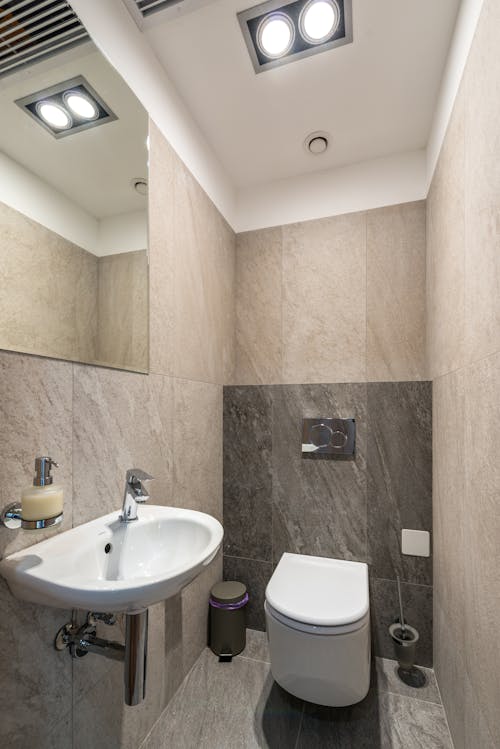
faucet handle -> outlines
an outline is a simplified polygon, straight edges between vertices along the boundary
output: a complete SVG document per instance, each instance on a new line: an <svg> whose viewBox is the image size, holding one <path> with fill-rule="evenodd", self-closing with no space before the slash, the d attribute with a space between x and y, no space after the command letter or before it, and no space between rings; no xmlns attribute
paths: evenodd
<svg viewBox="0 0 500 749"><path fill-rule="evenodd" d="M139 481L139 482L153 480L154 477L141 469L135 468L126 470L126 479L127 483L133 483Z"/></svg>

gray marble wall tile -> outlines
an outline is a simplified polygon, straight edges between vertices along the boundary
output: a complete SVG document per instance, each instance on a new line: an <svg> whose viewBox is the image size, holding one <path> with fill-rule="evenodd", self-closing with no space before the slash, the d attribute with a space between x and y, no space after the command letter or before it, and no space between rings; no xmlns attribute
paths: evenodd
<svg viewBox="0 0 500 749"><path fill-rule="evenodd" d="M397 589L397 583L393 580L371 578L370 583L370 593L373 646L374 654L386 658L395 658L393 642L389 634L388 628L399 616L399 609ZM414 627L418 630L420 638L417 647L416 664L426 667L432 667L433 660L432 651L433 644L432 637L433 614L432 587L406 583L402 583L402 593L405 618L408 624Z"/></svg>
<svg viewBox="0 0 500 749"><path fill-rule="evenodd" d="M171 495L172 449L171 429L173 408L172 380L158 375L142 375L74 365L74 493L73 516L76 525L112 511L120 509L125 472L128 468L141 467L156 478L150 485L153 502L162 505L169 504Z"/></svg>
<svg viewBox="0 0 500 749"><path fill-rule="evenodd" d="M407 581L428 585L432 584L432 558L412 557L401 554L401 528L432 531L432 388L430 382L403 382L398 383L368 383L368 451L367 455L368 493L368 546L372 572L375 577L395 579L396 575Z"/></svg>
<svg viewBox="0 0 500 749"><path fill-rule="evenodd" d="M272 404L269 387L230 387L224 389L224 517L225 532L224 551L230 555L272 561L272 467L271 463L272 441Z"/></svg>
<svg viewBox="0 0 500 749"><path fill-rule="evenodd" d="M0 526L0 557L31 545L47 537L71 527L72 519L72 364L6 352L0 352L0 451L4 465L8 467L8 481L0 482L0 507L22 497L21 492L33 482L35 456L50 455L61 465L54 473L57 482L64 488L64 520L57 530L30 532L21 530L12 531Z"/></svg>
<svg viewBox="0 0 500 749"><path fill-rule="evenodd" d="M273 570L273 565L269 562L235 557L224 555L224 580L237 580L246 585L249 595L249 601L246 608L246 623L247 627L258 630L265 630L265 617L264 612L265 590Z"/></svg>
<svg viewBox="0 0 500 749"><path fill-rule="evenodd" d="M276 564L284 551L357 560L366 560L366 384L340 384L335 385L300 385L274 386L270 388L273 400L273 560ZM356 453L354 461L314 460L303 459L301 451L302 417L321 417L356 418Z"/></svg>

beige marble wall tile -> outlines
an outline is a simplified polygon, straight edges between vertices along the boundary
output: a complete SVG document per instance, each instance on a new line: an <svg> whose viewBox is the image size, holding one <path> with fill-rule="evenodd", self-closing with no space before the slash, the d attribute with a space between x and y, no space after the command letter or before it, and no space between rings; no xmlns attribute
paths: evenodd
<svg viewBox="0 0 500 749"><path fill-rule="evenodd" d="M128 468L141 467L156 478L150 485L152 501L157 504L171 504L173 390L171 379L156 375L143 375L74 365L74 482L73 523L77 525L104 514L121 508L125 473Z"/></svg>
<svg viewBox="0 0 500 749"><path fill-rule="evenodd" d="M421 201L374 210L367 213L367 381L397 381L426 379L425 357L426 273L426 231L425 202Z"/></svg>
<svg viewBox="0 0 500 749"><path fill-rule="evenodd" d="M236 289L236 364L234 385L280 383L282 379L282 227L237 234Z"/></svg>
<svg viewBox="0 0 500 749"><path fill-rule="evenodd" d="M235 235L194 178L163 138L153 124L151 130L150 223L151 325L151 371L188 379L221 383L232 378L234 367L234 319Z"/></svg>
<svg viewBox="0 0 500 749"><path fill-rule="evenodd" d="M98 258L98 323L96 353L96 358L99 363L135 370L148 371L148 342L149 338L148 321L148 281L149 269L146 249L135 252L121 253Z"/></svg>
<svg viewBox="0 0 500 749"><path fill-rule="evenodd" d="M366 381L366 213L354 213L336 217L283 226L283 383Z"/></svg>
<svg viewBox="0 0 500 749"><path fill-rule="evenodd" d="M119 662L106 661L90 654L74 664L73 743L75 749L137 749L163 710L163 685L165 677L165 604L158 604L149 608L148 653L146 691L146 699L138 705L133 707L124 705L123 664ZM117 632L117 626L105 630L108 636L119 641L123 641L123 633ZM97 681L92 679L93 673L92 665L99 667L100 677Z"/></svg>
<svg viewBox="0 0 500 749"><path fill-rule="evenodd" d="M465 580L468 567L468 555L466 549L466 525L467 509L465 492L466 482L465 460L468 447L464 439L465 421L465 387L466 375L464 371L458 371L436 379L433 384L433 440L435 447L433 462L433 554L434 592L436 603L448 617L448 635L453 641L458 652L464 652L466 641L464 610L465 602ZM440 660L440 642L436 641L436 662ZM446 658L442 664L444 669L447 664Z"/></svg>
<svg viewBox="0 0 500 749"><path fill-rule="evenodd" d="M149 315L150 337L150 372L171 376L174 372L174 266L175 248L173 235L176 216L174 198L174 184L175 166L177 157L154 123L150 120L149 134L150 142L149 183L149 220L149 248L150 296Z"/></svg>
<svg viewBox="0 0 500 749"><path fill-rule="evenodd" d="M181 378L219 383L231 378L234 365L234 316L235 236L227 227L211 202L183 165L176 169L174 194L176 206L174 277L175 315L174 338L174 374Z"/></svg>
<svg viewBox="0 0 500 749"><path fill-rule="evenodd" d="M500 42L500 5L497 0L485 0L465 74L466 106L465 140L466 144L466 167L465 174L466 208L465 234L466 238L466 293L465 297L466 327L466 346L468 362L500 350L500 130L498 126L500 118L500 57L498 53Z"/></svg>
<svg viewBox="0 0 500 749"><path fill-rule="evenodd" d="M61 466L53 471L56 481L62 485L64 490L64 521L56 530L30 532L21 530L13 531L0 527L0 557L42 540L46 537L71 527L72 521L72 364L0 351L0 452L7 474L7 480L0 483L0 507L19 499L23 489L32 484L34 473L34 459L39 455L51 455Z"/></svg>
<svg viewBox="0 0 500 749"><path fill-rule="evenodd" d="M175 379L174 386L173 453L173 480L172 505L207 512L222 521L222 386L199 382Z"/></svg>
<svg viewBox="0 0 500 749"><path fill-rule="evenodd" d="M57 653L53 646L54 637L60 627L68 620L69 612L29 604L13 598L4 581L0 578L0 636L4 645L0 651L0 693L2 697L2 719L0 723L0 746L10 749L26 749L30 747L53 748L66 746L58 739L51 742L50 735L56 730L59 723L71 710L71 686L72 664L67 654ZM67 746L71 746L71 727L64 731L61 727Z"/></svg>
<svg viewBox="0 0 500 749"><path fill-rule="evenodd" d="M216 558L201 575L182 591L183 655L183 673L186 675L208 643L208 628L209 608L208 603L211 587L223 579L223 562L222 551L220 551Z"/></svg>
<svg viewBox="0 0 500 749"><path fill-rule="evenodd" d="M91 361L95 359L97 324L97 258L93 255L8 206L0 203L0 262L4 281L0 289L0 348L73 360Z"/></svg>
<svg viewBox="0 0 500 749"><path fill-rule="evenodd" d="M465 421L465 372L459 371L438 378L433 384L433 439L435 447L433 462L433 551L434 597L433 637L434 643L434 666L456 749L465 749L465 685L466 673L464 655L468 643L465 610L468 603L465 596L465 582L468 569L469 554L474 551L466 547L466 500L465 493L466 479L465 460L467 447L464 439Z"/></svg>
<svg viewBox="0 0 500 749"><path fill-rule="evenodd" d="M498 719L498 706L500 702L500 639L491 636L492 622L498 621L500 614L500 585L498 571L500 567L500 467L498 456L500 441L500 404L498 396L500 389L500 354L496 354L470 367L465 378L465 426L467 487L466 492L467 505L465 526L466 538L464 547L467 569L465 599L467 604L458 615L465 616L467 632L467 644L465 652L466 667L474 690L493 738L500 746L500 723Z"/></svg>
<svg viewBox="0 0 500 749"><path fill-rule="evenodd" d="M463 84L459 92L427 201L427 351L429 372L430 376L438 376L464 365L465 310L464 305L465 283L465 203L464 190L465 146L464 121L465 115L465 95Z"/></svg>

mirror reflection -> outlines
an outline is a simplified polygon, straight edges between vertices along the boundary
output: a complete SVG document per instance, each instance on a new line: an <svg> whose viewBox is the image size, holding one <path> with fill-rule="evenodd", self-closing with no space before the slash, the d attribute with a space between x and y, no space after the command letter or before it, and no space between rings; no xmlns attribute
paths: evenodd
<svg viewBox="0 0 500 749"><path fill-rule="evenodd" d="M130 89L89 40L67 50L0 73L0 348L10 350L137 371L148 370L147 114Z"/></svg>

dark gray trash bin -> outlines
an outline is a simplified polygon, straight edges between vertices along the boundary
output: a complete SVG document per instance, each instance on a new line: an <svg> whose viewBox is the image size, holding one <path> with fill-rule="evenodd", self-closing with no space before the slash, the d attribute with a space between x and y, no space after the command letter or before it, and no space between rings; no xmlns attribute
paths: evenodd
<svg viewBox="0 0 500 749"><path fill-rule="evenodd" d="M245 607L248 601L248 594L244 584L234 581L226 581L215 584L211 591L210 602L210 646L213 652L223 660L229 660L245 648L246 642Z"/></svg>

